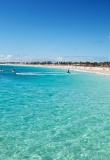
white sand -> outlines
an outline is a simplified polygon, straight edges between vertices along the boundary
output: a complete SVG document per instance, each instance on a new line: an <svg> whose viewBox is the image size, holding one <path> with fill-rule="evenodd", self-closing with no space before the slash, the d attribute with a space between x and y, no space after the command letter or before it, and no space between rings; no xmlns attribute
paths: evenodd
<svg viewBox="0 0 110 160"><path fill-rule="evenodd" d="M25 64L0 64L1 66L4 65L19 66L23 66L38 67L42 67L55 68L64 69L69 70L67 69L71 70L83 72L86 72L99 74L105 76L110 76L110 68L104 67L87 67L79 66L65 65L53 65L55 64L46 65L48 64L44 65L39 65L41 64L37 65L31 65L27 64L29 65Z"/></svg>
<svg viewBox="0 0 110 160"><path fill-rule="evenodd" d="M65 69L69 70L67 69L76 71L85 72L94 73L106 76L110 76L110 68L100 67L89 67L77 66L73 66L69 65L69 66L64 65L66 66L56 65L45 65L46 67L53 68L58 68Z"/></svg>

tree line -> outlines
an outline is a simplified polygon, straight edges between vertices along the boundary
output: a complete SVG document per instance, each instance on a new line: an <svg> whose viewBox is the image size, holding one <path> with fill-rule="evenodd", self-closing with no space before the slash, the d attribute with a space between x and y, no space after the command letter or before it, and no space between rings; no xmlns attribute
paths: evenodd
<svg viewBox="0 0 110 160"><path fill-rule="evenodd" d="M70 61L66 62L61 61L59 62L46 61L40 62L34 61L36 62L21 62L23 63L19 62L0 62L0 64L19 64L34 65L67 65L78 66L93 67L110 67L110 62L109 61L105 62L88 62L90 61L82 62L83 61L78 62L74 62Z"/></svg>

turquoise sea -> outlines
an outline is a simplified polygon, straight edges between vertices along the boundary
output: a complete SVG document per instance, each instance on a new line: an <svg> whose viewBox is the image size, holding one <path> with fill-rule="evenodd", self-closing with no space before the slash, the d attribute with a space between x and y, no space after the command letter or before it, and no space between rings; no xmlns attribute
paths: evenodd
<svg viewBox="0 0 110 160"><path fill-rule="evenodd" d="M35 67L11 66L0 66L4 71L0 73L0 160L110 160L110 77L103 76L90 73L87 73L71 71L71 74L66 74L66 70ZM15 69L17 74L12 73L12 69Z"/></svg>

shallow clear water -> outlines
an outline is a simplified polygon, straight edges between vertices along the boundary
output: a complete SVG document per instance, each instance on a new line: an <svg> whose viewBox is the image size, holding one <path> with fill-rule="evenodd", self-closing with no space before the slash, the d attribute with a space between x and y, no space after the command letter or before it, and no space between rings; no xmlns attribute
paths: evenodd
<svg viewBox="0 0 110 160"><path fill-rule="evenodd" d="M71 74L66 74L66 70L45 68L27 67L0 66L0 68L4 68L4 72L0 72L0 159L3 160L110 160L110 77L99 76L95 74L76 72L72 71ZM11 72L13 68L15 69L17 74Z"/></svg>

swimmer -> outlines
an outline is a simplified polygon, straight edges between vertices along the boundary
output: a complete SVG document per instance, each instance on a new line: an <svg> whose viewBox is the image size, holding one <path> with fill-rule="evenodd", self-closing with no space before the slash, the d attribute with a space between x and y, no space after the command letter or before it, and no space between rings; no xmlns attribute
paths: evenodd
<svg viewBox="0 0 110 160"><path fill-rule="evenodd" d="M70 74L70 71L68 69L67 73Z"/></svg>
<svg viewBox="0 0 110 160"><path fill-rule="evenodd" d="M12 71L15 75L16 73L15 69L12 69Z"/></svg>
<svg viewBox="0 0 110 160"><path fill-rule="evenodd" d="M1 72L3 72L3 69L0 69Z"/></svg>

